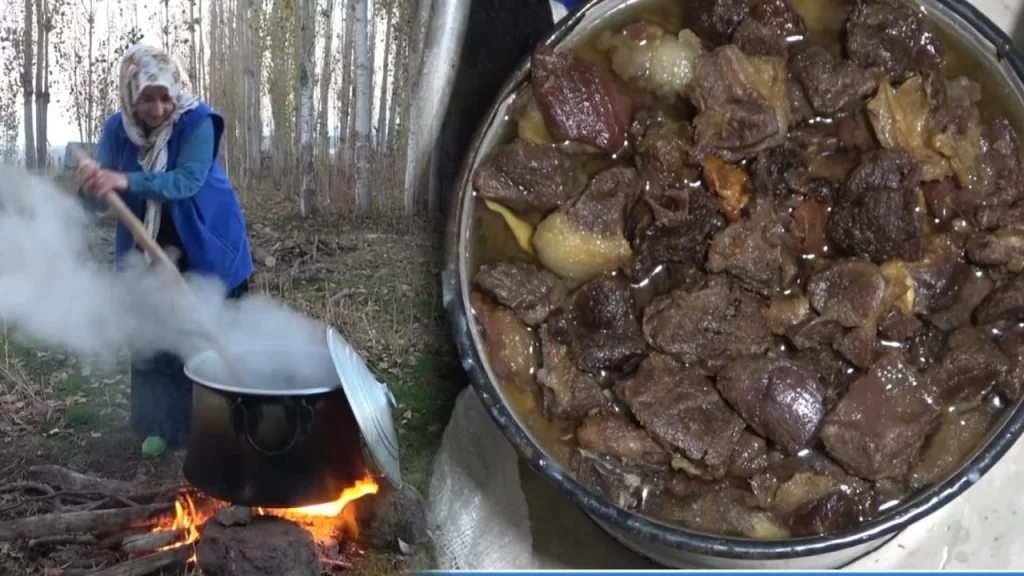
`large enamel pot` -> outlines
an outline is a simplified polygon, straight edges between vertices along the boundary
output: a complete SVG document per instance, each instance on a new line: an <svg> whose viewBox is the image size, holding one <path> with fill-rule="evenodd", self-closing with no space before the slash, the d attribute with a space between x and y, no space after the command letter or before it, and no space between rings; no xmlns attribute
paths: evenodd
<svg viewBox="0 0 1024 576"><path fill-rule="evenodd" d="M267 380L245 389L229 386L220 357L212 350L191 358L184 369L193 383L193 408L192 431L183 474L190 483L209 495L234 504L272 508L290 508L335 501L343 491L365 476L367 468L363 453L360 429L344 389L338 385L338 374L326 346L295 349L288 354L291 366L268 372ZM249 349L233 351L241 365L263 364L268 357L281 357L281 350Z"/></svg>
<svg viewBox="0 0 1024 576"><path fill-rule="evenodd" d="M488 153L503 142L503 119L514 95L529 79L529 60L527 56L507 80L477 132L461 168L447 228L446 263L442 278L444 300L464 368L484 406L523 458L623 544L663 565L678 567L695 566L754 569L823 569L843 566L877 548L900 531L942 508L974 484L1003 456L1024 430L1024 411L1020 404L1010 408L979 449L955 475L850 531L836 535L767 541L706 535L670 525L621 508L582 485L540 445L506 401L483 351L481 335L469 312L471 232L476 222L472 172ZM937 26L956 37L1004 82L1004 98L1024 111L1024 61L1007 36L966 0L919 0ZM558 25L545 42L555 48L567 46L629 5L638 4L637 0L592 0Z"/></svg>

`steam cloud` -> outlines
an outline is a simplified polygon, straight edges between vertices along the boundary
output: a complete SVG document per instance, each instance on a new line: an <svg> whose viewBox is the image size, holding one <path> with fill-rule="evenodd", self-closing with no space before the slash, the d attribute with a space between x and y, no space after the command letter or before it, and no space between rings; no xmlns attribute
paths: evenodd
<svg viewBox="0 0 1024 576"><path fill-rule="evenodd" d="M91 217L76 196L64 192L48 180L13 167L0 165L0 317L19 334L44 346L108 366L125 350L144 357L159 351L169 351L187 359L213 348L204 326L210 327L246 370L246 385L273 388L303 387L322 384L330 377L325 335L326 326L265 296L253 294L238 300L226 300L224 285L216 278L188 276L192 296L176 288L167 271L146 265L140 253L129 258L121 271L114 271L108 259L90 255L87 245ZM209 366L219 375L207 378L224 378L216 361Z"/></svg>

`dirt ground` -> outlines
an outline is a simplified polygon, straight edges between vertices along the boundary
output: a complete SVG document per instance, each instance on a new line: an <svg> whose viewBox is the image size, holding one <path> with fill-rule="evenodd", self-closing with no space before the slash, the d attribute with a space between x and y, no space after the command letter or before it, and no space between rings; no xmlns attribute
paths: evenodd
<svg viewBox="0 0 1024 576"><path fill-rule="evenodd" d="M432 454L436 451L456 393L464 383L464 376L454 360L440 299L441 246L426 226L355 225L326 216L305 224L295 216L293 207L282 202L245 203L257 269L251 289L270 294L337 327L362 354L373 371L390 385L400 405L395 414L399 430L404 478L425 493L429 479ZM27 467L37 464L58 464L103 477L162 484L180 477L182 453L167 453L153 460L142 457L141 442L127 428L129 392L126 361L115 369L100 370L46 350L34 349L18 342L5 328L0 347L0 521L27 515L26 506L13 507L26 496L3 488L21 477ZM46 573L44 565L34 558L24 543L0 543L0 574L33 576ZM370 553L356 569L363 574L393 573L406 567L401 558ZM97 231L94 250L110 254L111 223L107 221Z"/></svg>

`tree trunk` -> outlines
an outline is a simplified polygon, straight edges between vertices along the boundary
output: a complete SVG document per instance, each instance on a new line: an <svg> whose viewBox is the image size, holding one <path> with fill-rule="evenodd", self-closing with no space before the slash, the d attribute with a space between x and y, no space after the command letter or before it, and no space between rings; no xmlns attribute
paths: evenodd
<svg viewBox="0 0 1024 576"><path fill-rule="evenodd" d="M316 210L315 187L314 146L314 97L313 74L315 59L316 21L316 8L317 0L300 0L300 17L301 61L299 73L300 97L299 129L300 139L300 163L298 167L300 199L299 204L300 215L305 219L314 215Z"/></svg>
<svg viewBox="0 0 1024 576"><path fill-rule="evenodd" d="M408 60L408 71L409 85L406 95L408 111L406 115L406 133L407 137L406 166L404 181L405 190L403 195L405 215L412 215L415 211L417 200L417 192L426 160L420 153L419 143L421 138L421 105L419 95L421 87L424 83L422 70L425 63L425 41L432 11L432 1L419 1L413 26L411 30L412 34L411 48Z"/></svg>
<svg viewBox="0 0 1024 576"><path fill-rule="evenodd" d="M196 16L196 0L188 0L189 18L188 29L190 34L189 49L189 66L188 75L193 84L193 89L200 94L200 81L198 73L197 42L196 25L197 27Z"/></svg>
<svg viewBox="0 0 1024 576"><path fill-rule="evenodd" d="M24 17L24 31L23 41L24 57L22 75L22 86L24 102L24 119L26 166L27 170L34 170L37 165L37 149L36 145L33 118L33 43L33 0L25 0Z"/></svg>
<svg viewBox="0 0 1024 576"><path fill-rule="evenodd" d="M35 102L36 106L36 130L37 168L41 173L47 169L49 161L49 150L47 134L47 115L49 98L48 73L48 34L49 18L47 0L36 0L37 41L36 86Z"/></svg>
<svg viewBox="0 0 1024 576"><path fill-rule="evenodd" d="M392 39L394 35L392 31L394 19L392 14L394 1L386 9L384 23L385 44L381 66L381 85L377 124L377 147L378 153L383 154L388 147L388 113L390 100L389 95L389 77L392 61L390 54L392 47Z"/></svg>
<svg viewBox="0 0 1024 576"><path fill-rule="evenodd" d="M322 56L322 65L320 77L319 112L320 110L318 137L320 149L319 156L321 160L326 162L329 156L330 147L329 128L329 99L333 68L332 55L332 43L334 36L334 0L327 0L324 46Z"/></svg>
<svg viewBox="0 0 1024 576"><path fill-rule="evenodd" d="M355 63L355 119L356 155L355 162L356 184L356 201L355 212L356 216L365 216L370 212L371 204L370 141L371 118L373 101L372 70L370 59L369 24L369 0L356 0L356 12L354 53Z"/></svg>
<svg viewBox="0 0 1024 576"><path fill-rule="evenodd" d="M353 126L352 103L354 98L353 73L356 4L355 0L340 0L344 9L344 41L343 45L342 78L340 111L339 118L340 129L338 151L342 166L348 175L352 165L353 155L353 141L351 137L353 133Z"/></svg>
<svg viewBox="0 0 1024 576"><path fill-rule="evenodd" d="M95 106L96 102L94 86L95 71L94 68L94 52L95 10L92 0L90 0L87 16L87 22L88 28L87 35L88 41L87 64L87 94L86 111L87 143L92 144L96 137L96 129Z"/></svg>

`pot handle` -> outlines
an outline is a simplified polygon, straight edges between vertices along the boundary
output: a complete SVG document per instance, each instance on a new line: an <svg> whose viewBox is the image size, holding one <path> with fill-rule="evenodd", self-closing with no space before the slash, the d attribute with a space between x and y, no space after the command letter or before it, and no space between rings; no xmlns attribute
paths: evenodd
<svg viewBox="0 0 1024 576"><path fill-rule="evenodd" d="M293 418L294 428L288 443L282 448L273 450L262 447L253 439L251 432L249 410L240 396L231 406L232 419L237 422L236 412L241 412L241 422L242 434L253 449L267 456L280 456L291 450L298 441L300 437L304 435L313 419L314 412L304 399L299 400L299 406L293 408L295 413Z"/></svg>

